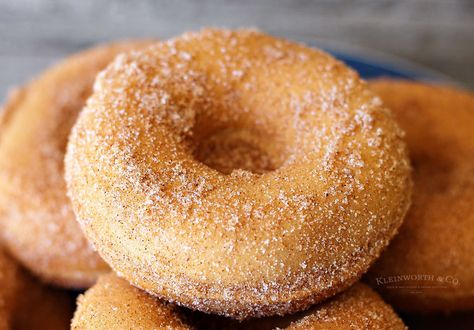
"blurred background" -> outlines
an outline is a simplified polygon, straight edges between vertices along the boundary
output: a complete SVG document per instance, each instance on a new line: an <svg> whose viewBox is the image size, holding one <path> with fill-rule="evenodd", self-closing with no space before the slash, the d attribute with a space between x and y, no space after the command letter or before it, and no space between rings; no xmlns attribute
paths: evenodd
<svg viewBox="0 0 474 330"><path fill-rule="evenodd" d="M167 38L188 30L195 30L205 26L232 27L256 27L269 33L307 41L320 40L346 46L356 46L363 49L375 50L404 58L444 74L470 88L474 88L474 0L361 0L357 1L339 0L171 0L123 0L109 1L87 0L72 1L56 0L0 0L0 99L4 98L9 88L25 81L39 71L65 55L100 42L124 38L145 37Z"/></svg>

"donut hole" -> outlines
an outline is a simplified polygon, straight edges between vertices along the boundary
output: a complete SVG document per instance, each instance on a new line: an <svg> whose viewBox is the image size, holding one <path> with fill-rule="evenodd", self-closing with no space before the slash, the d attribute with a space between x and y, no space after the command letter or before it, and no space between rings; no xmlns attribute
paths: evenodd
<svg viewBox="0 0 474 330"><path fill-rule="evenodd" d="M193 99L192 109L195 114L192 127L186 141L190 143L192 156L197 161L223 174L229 175L235 170L242 170L257 174L262 174L275 171L282 167L292 155L294 149L295 131L292 125L293 116L291 106L277 98L270 96L266 98L256 99L251 92L238 88L222 88L218 85L210 87L203 83L202 90L207 91Z"/></svg>
<svg viewBox="0 0 474 330"><path fill-rule="evenodd" d="M260 136L246 129L225 129L215 132L198 142L195 151L195 158L199 161L216 170L225 174L229 174L238 169L245 170L253 173L260 174L273 171L279 168L282 162L281 155L278 155L279 151L275 150L271 150L266 146L264 137Z"/></svg>

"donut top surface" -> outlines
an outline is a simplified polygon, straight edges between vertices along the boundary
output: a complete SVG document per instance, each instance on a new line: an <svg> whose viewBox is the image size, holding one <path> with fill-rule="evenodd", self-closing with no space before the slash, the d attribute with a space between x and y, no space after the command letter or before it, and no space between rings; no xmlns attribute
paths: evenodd
<svg viewBox="0 0 474 330"><path fill-rule="evenodd" d="M445 310L474 309L474 96L470 93L443 86L431 86L405 81L379 80L371 84L372 89L380 95L385 103L392 109L397 120L406 133L406 138L412 160L414 185L413 204L397 236L372 269L370 278L376 287L381 289L385 296L398 307L410 310ZM393 285L404 286L416 285L422 287L415 292L408 290L386 288ZM397 275L412 275L411 279L395 283L389 283L390 277L394 280Z"/></svg>
<svg viewBox="0 0 474 330"><path fill-rule="evenodd" d="M283 313L304 308L349 286L364 272L395 233L408 207L410 196L409 164L401 132L381 102L351 70L325 53L250 30L229 31L205 30L154 45L142 51L118 57L96 80L93 93L72 132L66 158L66 176L71 199L86 234L109 264L122 276L143 289L193 308L239 317Z"/></svg>

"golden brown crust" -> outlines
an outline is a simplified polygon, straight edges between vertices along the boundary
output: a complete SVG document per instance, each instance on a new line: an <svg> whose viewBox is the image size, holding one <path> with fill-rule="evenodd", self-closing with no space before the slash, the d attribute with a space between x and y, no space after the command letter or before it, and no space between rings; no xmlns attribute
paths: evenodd
<svg viewBox="0 0 474 330"><path fill-rule="evenodd" d="M14 115L17 109L19 109L22 102L27 91L27 87L22 87L20 88L15 88L11 90L7 96L7 99L4 105L0 109L0 142L1 144L2 135L11 119Z"/></svg>
<svg viewBox="0 0 474 330"><path fill-rule="evenodd" d="M0 144L0 206L2 214L0 224L2 235L6 246L14 256L32 271L45 280L66 287L86 287L92 284L98 275L107 271L108 267L90 247L80 231L66 194L66 187L63 177L63 161L68 135L73 124L86 99L91 92L96 74L112 60L116 54L144 44L132 42L100 47L74 55L50 69L26 86L12 93L4 108L0 124L1 133Z"/></svg>
<svg viewBox="0 0 474 330"><path fill-rule="evenodd" d="M96 330L123 329L190 329L191 327L187 325L182 316L177 312L175 307L161 301L130 285L129 283L113 274L108 274L100 277L96 284L83 295L79 296L78 301L78 306L72 321L71 329L76 330L83 330L92 329Z"/></svg>
<svg viewBox="0 0 474 330"><path fill-rule="evenodd" d="M155 329L159 328L186 329L190 328L227 330L236 329L256 330L275 329L374 329L378 330L387 329L406 329L403 323L390 306L385 303L374 291L367 286L359 283L342 293L319 305L313 307L307 311L288 316L256 319L240 322L225 318L201 314L186 315L186 318L174 308L161 302L157 299L132 286L127 282L111 274L100 278L97 284L90 289L78 299L78 305L72 324L72 329L78 330L95 329Z"/></svg>
<svg viewBox="0 0 474 330"><path fill-rule="evenodd" d="M304 317L299 320L293 322L285 329L294 330L300 329L311 330L368 329L390 330L401 329L406 329L404 323L397 315L390 306L383 301L380 296L367 286L359 283L342 293L328 301L311 309Z"/></svg>
<svg viewBox="0 0 474 330"><path fill-rule="evenodd" d="M386 110L354 72L325 53L249 30L231 31L205 30L160 43L132 55L118 57L96 80L94 92L72 132L66 158L66 177L73 206L87 236L115 271L135 285L161 297L198 310L241 318L290 313L304 309L348 287L362 275L396 232L409 205L410 184L408 159L400 131ZM230 168L223 166L219 156L210 159L209 150L226 150L236 144L253 154Z"/></svg>
<svg viewBox="0 0 474 330"><path fill-rule="evenodd" d="M312 307L306 311L290 315L284 316L254 319L242 322L235 321L226 318L193 313L194 323L198 329L215 330L237 330L241 329L250 330L259 330L282 329L304 330L317 329L325 330L334 329L360 329L389 330L406 329L405 325L389 305L384 302L377 293L364 284L358 283L347 290L319 304Z"/></svg>
<svg viewBox="0 0 474 330"><path fill-rule="evenodd" d="M22 269L6 254L0 250L0 329L4 330L15 329L40 329L63 330L68 329L73 310L73 299L66 293L44 287Z"/></svg>
<svg viewBox="0 0 474 330"><path fill-rule="evenodd" d="M391 108L400 125L407 133L406 137L414 169L414 183L413 204L398 235L371 270L369 278L371 282L384 296L390 302L400 309L415 311L437 311L466 310L474 308L474 255L473 250L474 232L474 98L472 94L447 87L425 85L415 82L382 80L371 83L372 89L380 95L387 106Z"/></svg>

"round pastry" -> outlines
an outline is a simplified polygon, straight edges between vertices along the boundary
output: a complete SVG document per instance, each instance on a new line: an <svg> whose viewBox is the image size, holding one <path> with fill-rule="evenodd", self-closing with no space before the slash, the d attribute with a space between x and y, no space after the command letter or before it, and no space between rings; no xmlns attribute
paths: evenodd
<svg viewBox="0 0 474 330"><path fill-rule="evenodd" d="M191 329L182 315L173 306L163 302L132 286L129 283L113 274L99 276L97 283L78 298L76 311L71 325L71 329L76 330L82 330L93 329L97 330L122 329Z"/></svg>
<svg viewBox="0 0 474 330"><path fill-rule="evenodd" d="M474 309L474 98L472 94L446 87L424 85L416 82L382 80L371 83L372 89L380 95L387 106L391 108L400 125L406 132L406 137L414 170L414 181L413 204L398 235L372 269L369 278L371 282L383 295L386 299L400 309L411 311L442 311Z"/></svg>
<svg viewBox="0 0 474 330"><path fill-rule="evenodd" d="M48 289L44 287L30 276L22 269L6 254L0 249L0 330L19 329L60 329L64 330L69 328L70 321L74 306L73 301L68 294L52 289Z"/></svg>
<svg viewBox="0 0 474 330"><path fill-rule="evenodd" d="M411 185L407 153L400 131L388 111L352 70L325 53L250 30L229 31L205 30L154 45L134 54L120 56L97 77L93 93L72 131L66 156L66 178L73 206L86 235L116 272L134 285L167 300L198 310L239 318L283 314L302 310L348 287L362 275L396 232L409 205Z"/></svg>
<svg viewBox="0 0 474 330"><path fill-rule="evenodd" d="M349 289L326 302L311 309L291 322L285 329L298 330L298 329L305 330L355 329L388 329L393 330L406 328L403 322L389 305L384 302L377 293L364 284L358 283Z"/></svg>
<svg viewBox="0 0 474 330"><path fill-rule="evenodd" d="M383 301L378 294L365 285L358 283L349 289L326 302L316 306L296 317L290 316L294 320L284 329L293 330L319 330L342 329L388 329L386 330L406 329L404 323L397 315L390 306Z"/></svg>
<svg viewBox="0 0 474 330"><path fill-rule="evenodd" d="M110 62L116 54L139 46L141 43L119 43L89 50L73 56L50 69L26 86L13 93L5 107L0 126L1 130L0 141L0 228L6 247L26 267L46 281L66 287L87 287L93 283L99 274L108 271L108 267L90 247L80 230L66 194L66 185L63 177L64 167L64 155L70 130L91 91L96 74Z"/></svg>
<svg viewBox="0 0 474 330"><path fill-rule="evenodd" d="M152 329L160 328L185 329L219 329L223 330L238 329L342 329L346 328L369 329L405 329L404 324L389 305L385 303L374 291L364 284L357 284L341 294L305 312L295 314L290 316L256 319L240 323L236 321L209 315L195 314L185 314L138 289L114 275L102 275L96 284L78 299L78 307L72 322L72 329L100 329L129 328Z"/></svg>
<svg viewBox="0 0 474 330"><path fill-rule="evenodd" d="M195 313L187 316L192 320L193 324L197 329L218 330L237 330L241 329L250 330L290 329L295 330L302 329L306 330L311 329L317 330L340 329L388 329L393 330L406 328L403 322L396 314L391 307L382 300L379 295L369 287L361 283L357 283L347 290L339 294L320 304L313 306L309 310L290 315L274 317L252 319L247 321L241 322L222 317L217 317L209 314Z"/></svg>

